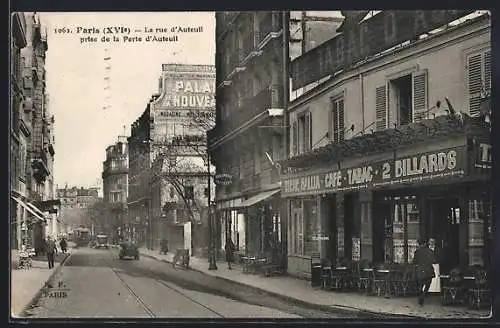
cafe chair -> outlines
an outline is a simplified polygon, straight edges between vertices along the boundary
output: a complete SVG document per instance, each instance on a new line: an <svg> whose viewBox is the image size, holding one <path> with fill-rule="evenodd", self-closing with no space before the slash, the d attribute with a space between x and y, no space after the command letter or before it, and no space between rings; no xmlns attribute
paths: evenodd
<svg viewBox="0 0 500 328"><path fill-rule="evenodd" d="M350 271L349 284L350 290L359 290L360 273L359 268L361 263L357 261L353 261L350 266Z"/></svg>
<svg viewBox="0 0 500 328"><path fill-rule="evenodd" d="M375 267L373 274L373 287L372 292L380 296L385 293L387 286L387 273L382 272L378 271L387 269L382 265Z"/></svg>
<svg viewBox="0 0 500 328"><path fill-rule="evenodd" d="M465 291L463 283L463 279L462 272L457 268L451 271L448 278L442 280L442 299L441 301L442 305L457 305L462 303L463 298Z"/></svg>
<svg viewBox="0 0 500 328"><path fill-rule="evenodd" d="M373 269L371 268L371 264L368 260L363 260L359 265L359 285L358 292L368 294L370 293L372 279L373 277ZM372 271L367 271L370 270Z"/></svg>
<svg viewBox="0 0 500 328"><path fill-rule="evenodd" d="M468 296L469 306L472 308L480 309L484 307L489 307L491 304L491 292L489 288L487 270L477 270L474 275L474 280L473 287L468 289Z"/></svg>
<svg viewBox="0 0 500 328"><path fill-rule="evenodd" d="M332 265L331 261L324 261L322 267L321 272L322 288L326 290L330 290L332 287Z"/></svg>

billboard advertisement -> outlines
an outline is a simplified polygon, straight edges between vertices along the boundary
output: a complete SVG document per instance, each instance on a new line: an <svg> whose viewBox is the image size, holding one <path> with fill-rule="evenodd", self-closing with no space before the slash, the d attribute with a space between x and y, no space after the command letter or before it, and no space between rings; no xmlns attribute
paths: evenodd
<svg viewBox="0 0 500 328"><path fill-rule="evenodd" d="M215 110L215 69L213 66L199 65L181 65L173 67L164 66L163 77L163 83L162 88L164 92L162 107L168 109L190 109L211 110Z"/></svg>

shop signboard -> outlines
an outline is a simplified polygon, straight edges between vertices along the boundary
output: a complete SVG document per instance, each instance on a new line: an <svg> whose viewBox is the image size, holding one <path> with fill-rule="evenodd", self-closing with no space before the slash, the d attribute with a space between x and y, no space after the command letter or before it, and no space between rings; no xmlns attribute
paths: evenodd
<svg viewBox="0 0 500 328"><path fill-rule="evenodd" d="M369 19L353 25L345 31L308 52L291 62L291 70L293 89L298 89L348 67L361 60L374 55L409 40L414 40L419 36L449 23L474 11L471 10L432 10L392 11L383 11Z"/></svg>
<svg viewBox="0 0 500 328"><path fill-rule="evenodd" d="M331 170L326 170L320 173L306 174L302 176L284 177L281 183L281 189L282 197L301 195L341 192L387 187L411 184L420 184L437 180L444 180L465 175L467 164L466 147L455 147L433 152L429 152L372 163L360 166Z"/></svg>
<svg viewBox="0 0 500 328"><path fill-rule="evenodd" d="M172 116L181 115L177 110L184 109L189 109L208 110L213 111L215 107L215 69L211 66L199 65L184 65L168 66L164 66L164 73L162 87L164 95L162 99L161 108L170 110L163 114Z"/></svg>

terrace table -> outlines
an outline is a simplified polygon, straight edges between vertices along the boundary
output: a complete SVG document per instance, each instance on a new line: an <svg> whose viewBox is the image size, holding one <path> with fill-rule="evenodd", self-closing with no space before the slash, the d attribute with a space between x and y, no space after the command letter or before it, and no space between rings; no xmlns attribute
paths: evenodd
<svg viewBox="0 0 500 328"><path fill-rule="evenodd" d="M390 282L391 275L394 271L395 270L385 269L377 269L376 272L384 274L384 281L385 279L384 288L384 297L389 298L390 296L390 286L391 280Z"/></svg>
<svg viewBox="0 0 500 328"><path fill-rule="evenodd" d="M250 273L250 270L253 269L253 263L255 262L256 258L257 257L252 257L242 256L241 259L243 263L242 270L243 273Z"/></svg>

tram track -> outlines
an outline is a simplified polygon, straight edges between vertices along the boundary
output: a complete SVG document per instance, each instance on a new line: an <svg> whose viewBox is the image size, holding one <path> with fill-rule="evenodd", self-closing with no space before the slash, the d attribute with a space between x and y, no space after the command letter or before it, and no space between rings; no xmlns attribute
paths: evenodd
<svg viewBox="0 0 500 328"><path fill-rule="evenodd" d="M123 285L129 292L134 298L137 302L151 318L158 318L158 317L151 308L134 290L125 280L119 272L115 268L111 268L112 272L116 275ZM168 289L172 291L193 303L201 307L215 315L220 318L224 318L225 316L218 312L214 310L178 289L163 281L158 279L153 278L155 282Z"/></svg>

